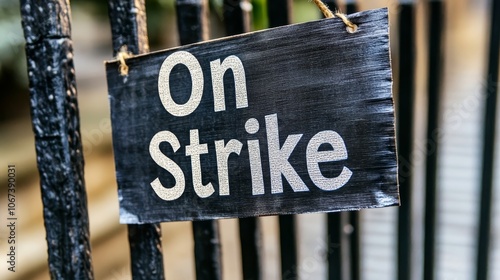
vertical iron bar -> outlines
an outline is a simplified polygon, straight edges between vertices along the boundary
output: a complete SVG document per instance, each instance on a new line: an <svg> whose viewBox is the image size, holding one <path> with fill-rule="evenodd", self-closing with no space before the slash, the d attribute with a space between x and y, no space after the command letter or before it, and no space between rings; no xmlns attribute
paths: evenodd
<svg viewBox="0 0 500 280"><path fill-rule="evenodd" d="M327 213L327 228L328 246L327 250L328 270L328 280L342 280L343 271L342 260L343 262L342 253L342 237L343 233L342 216L342 212L337 212L333 213ZM335 0L325 0L324 3L328 6L330 10L334 12L340 10L339 6Z"/></svg>
<svg viewBox="0 0 500 280"><path fill-rule="evenodd" d="M44 1L22 0L21 5L22 22L26 41L26 51L31 100L31 112L38 166L40 177L50 274L52 279L94 279L91 259L87 201L84 179L84 167L76 86L74 73L70 10L69 0L58 0Z"/></svg>
<svg viewBox="0 0 500 280"><path fill-rule="evenodd" d="M128 237L130 246L132 278L135 280L161 280L165 279L164 273L162 249L161 244L161 229L160 224L150 224L134 225L130 224L128 227Z"/></svg>
<svg viewBox="0 0 500 280"><path fill-rule="evenodd" d="M207 0L176 0L176 10L179 36L181 45L183 45L200 42L208 39L208 24L207 19L208 7Z"/></svg>
<svg viewBox="0 0 500 280"><path fill-rule="evenodd" d="M222 279L222 271L221 254L219 234L219 228L217 220L210 220L206 221L197 221L192 223L195 246L195 256L196 278L199 280L218 280Z"/></svg>
<svg viewBox="0 0 500 280"><path fill-rule="evenodd" d="M200 280L222 279L222 272L221 253L218 220L209 220L207 221L196 221L192 223L195 246L195 255L196 277ZM203 41L208 39L208 21L207 23L208 3L206 0L176 0L176 11L180 41L181 45L189 44Z"/></svg>
<svg viewBox="0 0 500 280"><path fill-rule="evenodd" d="M280 243L281 263L282 280L291 280L298 279L297 262L296 236L295 229L295 215L280 215L279 218Z"/></svg>
<svg viewBox="0 0 500 280"><path fill-rule="evenodd" d="M123 46L126 46L128 51L134 54L143 54L149 52L149 44L147 30L145 4L145 0L127 0L123 1L115 0L108 0L108 11L112 33L113 55L115 56Z"/></svg>
<svg viewBox="0 0 500 280"><path fill-rule="evenodd" d="M349 236L349 240L350 260L349 258L351 280L360 280L360 240L361 236L360 229L360 217L359 219L360 211L353 211L348 213L349 221L352 227L352 231ZM352 14L357 12L358 8L357 4L355 0L345 0L346 14Z"/></svg>
<svg viewBox="0 0 500 280"><path fill-rule="evenodd" d="M360 278L360 225L359 219L360 211L355 211L353 212L349 212L349 221L353 229L350 235L350 274L352 280L359 280ZM358 11L357 3L353 0L349 0L345 2L346 8L346 14L352 14Z"/></svg>
<svg viewBox="0 0 500 280"><path fill-rule="evenodd" d="M133 54L141 54L149 52L149 44L148 40L146 19L145 0L108 0L108 12L111 26L113 49L113 55L116 55L122 47L126 47L127 51ZM128 236L130 247L131 263L132 279L151 279L160 280L164 279L163 257L161 243L161 229L160 224L144 224L140 225L128 225Z"/></svg>
<svg viewBox="0 0 500 280"><path fill-rule="evenodd" d="M499 77L500 39L500 1L494 0L492 4L489 55L486 95L486 108L484 124L484 137L483 156L481 186L480 218L479 223L476 280L486 280L488 277L490 237L490 231L492 219L492 207L493 185L495 146L496 112Z"/></svg>
<svg viewBox="0 0 500 280"><path fill-rule="evenodd" d="M281 265L282 279L290 280L298 278L297 269L297 256L295 226L295 217L292 215L279 215L280 241ZM269 26L271 28L290 24L292 11L292 0L273 0L267 2Z"/></svg>
<svg viewBox="0 0 500 280"><path fill-rule="evenodd" d="M351 280L359 280L360 278L360 232L360 217L359 219L360 211L354 211L349 213L349 221L351 225L353 230L350 235L350 270ZM346 14L352 14L358 11L357 3L353 0L348 0L345 2L346 8Z"/></svg>
<svg viewBox="0 0 500 280"><path fill-rule="evenodd" d="M352 14L357 12L358 10L357 4L355 0L346 0L345 2L346 10L346 14Z"/></svg>
<svg viewBox="0 0 500 280"><path fill-rule="evenodd" d="M292 22L292 0L268 0L267 3L268 19L270 28L281 26L289 24Z"/></svg>
<svg viewBox="0 0 500 280"><path fill-rule="evenodd" d="M243 33L250 31L250 17L251 15L249 10L245 9L248 5L252 5L246 0L224 0L224 6L223 11L226 34L230 36Z"/></svg>
<svg viewBox="0 0 500 280"><path fill-rule="evenodd" d="M401 204L398 215L398 280L404 280L411 279L412 224L411 212L412 208L412 169L411 153L413 148L413 112L415 76L415 44L414 5L413 1L400 1L399 28L399 76L398 95L397 118L397 136L399 167L398 171L400 188L400 198Z"/></svg>
<svg viewBox="0 0 500 280"><path fill-rule="evenodd" d="M260 232L259 222L258 218L252 217L246 218L239 219L240 242L241 246L242 263L243 275L243 279L248 280L258 280L262 278L260 266L259 262L260 256L261 241Z"/></svg>
<svg viewBox="0 0 500 280"><path fill-rule="evenodd" d="M282 275L282 279L295 279L298 277L297 272L297 251L295 241L295 220L293 215L284 215L279 216L280 238L281 267ZM286 25L291 22L291 18L292 0L274 0L272 1L267 1L269 25L270 28Z"/></svg>
<svg viewBox="0 0 500 280"><path fill-rule="evenodd" d="M442 60L443 56L442 47L443 19L444 15L443 8L443 4L441 0L431 0L429 3L429 46L428 79L428 114L427 137L427 147L429 147L426 154L425 201L424 243L424 265L423 280L434 280L435 249L436 217L437 169L437 164L439 140L439 113L440 95L442 76Z"/></svg>
<svg viewBox="0 0 500 280"><path fill-rule="evenodd" d="M243 279L248 279L257 280L261 279L261 271L259 263L261 242L260 235L259 220L255 217L245 218L239 219L239 229L242 265L243 275ZM243 33L250 31L250 12L241 7L247 4L247 0L224 0L224 19L226 34L230 36Z"/></svg>
<svg viewBox="0 0 500 280"><path fill-rule="evenodd" d="M336 12L334 11L339 10L339 7L336 0L325 0L323 1L325 5L327 5L329 9L333 12Z"/></svg>
<svg viewBox="0 0 500 280"><path fill-rule="evenodd" d="M327 213L328 241L328 280L342 280L342 236L343 232L342 225L342 215L339 211L335 213Z"/></svg>
<svg viewBox="0 0 500 280"><path fill-rule="evenodd" d="M360 224L359 211L349 212L349 221L351 225L353 230L350 234L350 274L352 280L359 280L360 278Z"/></svg>

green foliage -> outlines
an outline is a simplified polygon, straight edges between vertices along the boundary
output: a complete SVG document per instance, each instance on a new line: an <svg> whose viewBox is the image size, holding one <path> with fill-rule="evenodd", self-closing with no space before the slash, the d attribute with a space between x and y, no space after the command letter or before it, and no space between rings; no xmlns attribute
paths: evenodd
<svg viewBox="0 0 500 280"><path fill-rule="evenodd" d="M308 0L295 0L293 4L293 22L296 23L306 22L319 19L321 14L319 10L313 2ZM271 1L273 0L268 0Z"/></svg>
<svg viewBox="0 0 500 280"><path fill-rule="evenodd" d="M12 76L16 79L10 82L15 83L16 86L26 84L26 66L24 52L24 39L22 31L19 5L19 1L15 0L1 0L0 5L0 78L4 75Z"/></svg>
<svg viewBox="0 0 500 280"><path fill-rule="evenodd" d="M265 0L252 0L252 7L253 5L252 15L253 29L255 30L259 30L264 29L268 27L267 8L267 1Z"/></svg>

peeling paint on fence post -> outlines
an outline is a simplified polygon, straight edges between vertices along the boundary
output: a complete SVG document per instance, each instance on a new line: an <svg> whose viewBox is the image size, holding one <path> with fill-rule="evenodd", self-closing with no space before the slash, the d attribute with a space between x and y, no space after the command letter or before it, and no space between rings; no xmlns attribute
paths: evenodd
<svg viewBox="0 0 500 280"><path fill-rule="evenodd" d="M84 180L83 159L75 78L71 32L71 22L69 1L65 0L39 1L23 0L20 5L25 38L31 101L31 112L41 187L49 262L49 270L52 279L93 279L90 249L86 190Z"/></svg>

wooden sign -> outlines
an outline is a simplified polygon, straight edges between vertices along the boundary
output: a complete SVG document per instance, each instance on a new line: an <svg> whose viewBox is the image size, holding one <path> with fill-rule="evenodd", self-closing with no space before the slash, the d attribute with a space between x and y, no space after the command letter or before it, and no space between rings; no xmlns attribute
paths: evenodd
<svg viewBox="0 0 500 280"><path fill-rule="evenodd" d="M283 27L137 56L125 61L130 69L127 76L120 76L118 60L106 63L113 131L113 139L122 223L144 223L179 220L200 220L217 218L348 210L398 205L398 197L391 68L390 64L387 9L352 14L349 18L359 27L356 33L349 33L341 20L336 18Z"/></svg>

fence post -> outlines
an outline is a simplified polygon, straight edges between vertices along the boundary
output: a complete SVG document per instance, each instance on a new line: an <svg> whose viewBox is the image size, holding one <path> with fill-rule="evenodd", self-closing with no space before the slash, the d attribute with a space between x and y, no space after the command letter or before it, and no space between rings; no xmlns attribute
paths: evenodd
<svg viewBox="0 0 500 280"><path fill-rule="evenodd" d="M342 251L343 245L342 237L344 233L343 226L342 218L343 214L340 212L336 212L332 213L327 213L327 236L328 242L327 255L328 265L328 280L342 280L343 278ZM340 10L336 0L325 0L324 3L328 6L330 10L335 11Z"/></svg>
<svg viewBox="0 0 500 280"><path fill-rule="evenodd" d="M200 42L209 39L207 16L208 10L207 0L176 0L176 9L179 38L180 38L180 44L183 45Z"/></svg>
<svg viewBox="0 0 500 280"><path fill-rule="evenodd" d="M350 266L350 270L351 280L359 280L360 278L361 266L360 268L361 262L360 246L361 238L361 233L360 212L358 211L353 211L348 213L349 215L349 222L352 227L352 231L349 236L350 240L350 249L349 247L350 255L349 262Z"/></svg>
<svg viewBox="0 0 500 280"><path fill-rule="evenodd" d="M240 238L242 262L243 278L244 279L258 280L262 278L260 266L261 246L261 235L259 223L259 219L255 217L251 217L249 218L240 218L239 221Z"/></svg>
<svg viewBox="0 0 500 280"><path fill-rule="evenodd" d="M328 247L328 280L343 280L342 259L342 237L343 233L342 220L342 212L337 212L333 213L328 213L327 216Z"/></svg>
<svg viewBox="0 0 500 280"><path fill-rule="evenodd" d="M246 9L247 7L251 7L251 3L247 0L224 0L223 14L226 33L229 36L249 32L251 28L251 15L250 10Z"/></svg>
<svg viewBox="0 0 500 280"><path fill-rule="evenodd" d="M478 240L478 246L476 266L476 280L484 280L488 279L490 239L492 218L492 208L493 186L495 147L497 99L499 82L500 35L500 0L492 1L490 39L488 68L486 94L486 107L483 132L484 142L481 181L481 190L480 213Z"/></svg>
<svg viewBox="0 0 500 280"><path fill-rule="evenodd" d="M269 27L271 28L286 25L292 23L292 0L267 0L268 17Z"/></svg>
<svg viewBox="0 0 500 280"><path fill-rule="evenodd" d="M295 226L295 215L280 215L279 218L280 246L282 279L297 279L298 276L297 271L297 251L295 241L296 241ZM286 25L291 22L292 6L292 1L288 0L275 0L271 1L267 1L269 28Z"/></svg>
<svg viewBox="0 0 500 280"><path fill-rule="evenodd" d="M295 279L298 277L297 270L297 256L295 226L295 215L280 215L279 218L280 246L282 279ZM267 1L268 17L270 28L286 25L291 23L292 9L292 0L274 0L272 1Z"/></svg>
<svg viewBox="0 0 500 280"><path fill-rule="evenodd" d="M346 14L351 14L357 12L358 10L357 4L355 0L346 0L345 3L346 10L345 11Z"/></svg>
<svg viewBox="0 0 500 280"><path fill-rule="evenodd" d="M260 265L261 233L260 234L259 219L256 217L250 217L246 218L241 218L238 220L242 263L243 279L258 280L262 278ZM249 10L245 10L246 5L251 5L248 0L224 0L224 20L226 35L230 36L243 33L250 31L250 22L251 14Z"/></svg>
<svg viewBox="0 0 500 280"><path fill-rule="evenodd" d="M196 221L192 223L195 246L195 255L196 277L200 280L222 279L222 267L218 220L209 220L207 221ZM208 4L206 0L176 0L176 8L179 36L181 45L189 44L199 42L208 39L208 31L207 14Z"/></svg>
<svg viewBox="0 0 500 280"><path fill-rule="evenodd" d="M442 0L434 0L429 2L429 50L428 73L428 115L427 138L427 147L433 147L433 149L426 151L425 208L424 259L424 267L423 280L434 280L435 251L436 213L437 173L437 164L439 140L439 115L440 93L442 82L442 60L443 56L442 47L442 37L444 17L443 6Z"/></svg>
<svg viewBox="0 0 500 280"><path fill-rule="evenodd" d="M348 213L349 217L349 223L351 224L353 231L349 235L350 242L349 246L350 256L349 260L350 266L350 270L351 280L360 280L360 269L361 257L360 250L361 234L360 211L352 211ZM356 1L352 0L347 0L345 3L346 9L346 13L349 14L355 13L358 11L358 7Z"/></svg>
<svg viewBox="0 0 500 280"><path fill-rule="evenodd" d="M109 16L112 31L113 55L117 54L123 46L126 46L126 50L134 54L140 54L149 52L149 45L147 33L145 2L144 0L108 0ZM128 235L130 247L131 261L131 269L133 279L141 279L160 280L164 278L163 258L161 244L161 229L160 224L145 224L141 225L128 225Z"/></svg>
<svg viewBox="0 0 500 280"><path fill-rule="evenodd" d="M339 7L336 0L323 0L324 4L328 6L331 11L336 11L340 8Z"/></svg>
<svg viewBox="0 0 500 280"><path fill-rule="evenodd" d="M31 100L31 112L41 187L48 252L50 274L52 279L93 279L89 239L89 231L86 193L84 179L84 161L82 152L77 95L73 62L73 53L71 35L70 5L68 0L35 1L31 0L21 0L22 21L26 43L26 51Z"/></svg>
<svg viewBox="0 0 500 280"><path fill-rule="evenodd" d="M412 176L413 168L411 156L413 148L413 115L415 75L415 36L414 13L414 1L400 0L399 27L399 82L397 95L398 99L397 114L397 137L399 168L398 172L400 188L400 198L401 204L398 215L398 247L397 251L398 267L398 280L405 280L411 279L412 225Z"/></svg>

